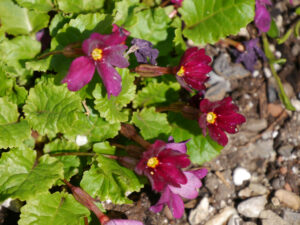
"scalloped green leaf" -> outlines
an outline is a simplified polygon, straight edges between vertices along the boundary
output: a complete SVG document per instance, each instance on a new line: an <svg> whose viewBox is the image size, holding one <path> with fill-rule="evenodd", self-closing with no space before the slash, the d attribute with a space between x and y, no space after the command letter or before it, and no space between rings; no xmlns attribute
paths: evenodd
<svg viewBox="0 0 300 225"><path fill-rule="evenodd" d="M59 9L66 13L77 13L86 12L97 11L103 7L105 0L71 0L73 1L65 0L57 0L58 5Z"/></svg>
<svg viewBox="0 0 300 225"><path fill-rule="evenodd" d="M30 136L30 128L27 122L28 121L22 121L18 122L18 119L19 115L17 105L12 103L7 100L7 98L0 98L0 148L6 148L17 147L22 146L24 140L28 139Z"/></svg>
<svg viewBox="0 0 300 225"><path fill-rule="evenodd" d="M14 35L27 34L31 33L36 32L45 27L47 27L50 17L45 13L40 13L35 11L29 10L26 8L22 8L15 4L14 4L12 0L0 0L0 16L1 24L7 33Z"/></svg>
<svg viewBox="0 0 300 225"><path fill-rule="evenodd" d="M119 1L115 3L115 7L114 12L115 12L114 23L120 26L122 25L133 16L132 12L133 8L138 6L139 2L139 0L122 0L124 1Z"/></svg>
<svg viewBox="0 0 300 225"><path fill-rule="evenodd" d="M131 32L131 36L137 38L143 39L152 42L153 44L157 44L159 42L167 39L168 34L167 32L168 24L171 20L170 19L163 8L158 7L154 9L140 9L135 12L131 12L135 14L133 14L133 18L129 20L124 24L124 28Z"/></svg>
<svg viewBox="0 0 300 225"><path fill-rule="evenodd" d="M103 156L99 155L97 158L97 164L92 166L89 170L85 172L81 181L80 186L86 191L93 197L99 197L103 201L108 200L115 204L127 204L132 202L127 197L131 192L138 191L143 187L138 178L133 171L119 165L115 160L107 158Z"/></svg>
<svg viewBox="0 0 300 225"><path fill-rule="evenodd" d="M2 153L0 161L0 202L8 198L18 198L21 200L27 200L35 196L39 193L46 193L58 179L63 178L63 165L56 159L47 155L40 157L36 165L36 152L30 149L12 149L8 152Z"/></svg>
<svg viewBox="0 0 300 225"><path fill-rule="evenodd" d="M79 157L70 155L66 156L58 156L54 157L56 158L63 164L64 174L64 178L68 180L73 176L77 174L79 171L78 167L80 166L80 162ZM44 150L45 153L58 153L71 152L75 152L79 150L79 148L75 143L69 142L65 140L56 139L56 140L45 145Z"/></svg>
<svg viewBox="0 0 300 225"><path fill-rule="evenodd" d="M169 84L167 84L163 82L157 83L158 82L154 82L150 83L139 91L137 92L137 96L134 98L133 103L133 108L150 106L152 105L162 103L168 104L171 102L176 101L179 97L178 92L177 92L180 88L180 86L178 82L174 82Z"/></svg>
<svg viewBox="0 0 300 225"><path fill-rule="evenodd" d="M0 51L1 57L0 61L2 61L6 68L2 66L6 74L12 77L32 75L32 71L25 69L25 63L26 61L33 58L40 52L41 46L40 42L37 41L28 36L19 36L12 39L6 39L0 42Z"/></svg>
<svg viewBox="0 0 300 225"><path fill-rule="evenodd" d="M123 108L135 98L135 94L136 86L134 85L134 81L136 74L130 73L128 69L121 69L117 68L118 72L122 78L122 90L118 96L111 96L108 100L107 94L105 88L103 84L97 84L97 85L92 95L95 97L95 109L100 113L101 117L105 118L109 122L111 123L124 122L128 120L128 115L129 115L128 111L123 109Z"/></svg>
<svg viewBox="0 0 300 225"><path fill-rule="evenodd" d="M211 139L208 135L205 138L202 134L195 136L187 143L187 153L190 157L191 161L200 165L206 162L210 161L220 154L220 153L223 148L224 147L220 145Z"/></svg>
<svg viewBox="0 0 300 225"><path fill-rule="evenodd" d="M244 27L253 20L254 16L254 10L255 0L184 0L181 7L178 10L182 17L182 19L185 23L185 27L183 31L183 35L187 38L192 40L196 44L200 44L204 45L210 43L212 44L227 36L231 34L233 35L238 33L240 29Z"/></svg>
<svg viewBox="0 0 300 225"><path fill-rule="evenodd" d="M93 145L93 151L100 154L107 154L114 155L116 151L116 147L115 146L111 146L109 142L107 141L103 142L99 142Z"/></svg>
<svg viewBox="0 0 300 225"><path fill-rule="evenodd" d="M65 133L63 132L70 130L75 122L80 118L78 114L82 112L81 98L74 93L75 92L71 92L64 86L55 86L52 82L48 81L49 82L41 82L31 89L25 105L23 109L25 114L26 118L33 129L37 131L42 135L47 135L51 137L55 136L59 132Z"/></svg>
<svg viewBox="0 0 300 225"><path fill-rule="evenodd" d="M47 12L53 9L54 7L53 1L51 0L16 0L19 5L26 8L34 10L43 12Z"/></svg>
<svg viewBox="0 0 300 225"><path fill-rule="evenodd" d="M141 133L142 136L146 139L150 139L158 136L162 134L168 135L171 131L171 127L168 122L167 117L167 115L163 113L156 112L154 107L149 107L151 108L143 108L141 111L133 113L132 122L140 129Z"/></svg>
<svg viewBox="0 0 300 225"><path fill-rule="evenodd" d="M19 225L82 225L81 221L83 217L91 215L88 209L75 200L71 194L56 192L52 194L49 193L37 196L34 198L29 200L25 206L21 208L21 212L20 219L18 222Z"/></svg>

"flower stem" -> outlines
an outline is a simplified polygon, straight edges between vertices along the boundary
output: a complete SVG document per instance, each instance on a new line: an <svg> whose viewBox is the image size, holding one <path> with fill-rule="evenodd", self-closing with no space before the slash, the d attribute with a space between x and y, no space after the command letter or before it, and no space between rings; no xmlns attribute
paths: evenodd
<svg viewBox="0 0 300 225"><path fill-rule="evenodd" d="M109 217L108 217L100 211L100 209L95 205L94 201L95 201L89 194L79 187L74 186L65 179L63 181L69 188L71 190L74 197L77 201L86 207L94 213L99 220L99 221L101 224L105 224L108 220L109 222Z"/></svg>
<svg viewBox="0 0 300 225"><path fill-rule="evenodd" d="M38 59L38 60L46 58L49 56L59 54L63 54L63 50L58 50L54 51L48 52L36 58Z"/></svg>
<svg viewBox="0 0 300 225"><path fill-rule="evenodd" d="M139 135L134 127L135 126L133 126L129 124L122 123L121 125L121 129L120 131L122 135L128 138L133 140L144 148L147 149L151 144L145 140Z"/></svg>
<svg viewBox="0 0 300 225"><path fill-rule="evenodd" d="M164 111L178 112L182 113L185 118L193 120L197 120L199 116L200 112L199 109L196 108L186 104L182 102L176 102L178 103L174 103L168 106L158 107L156 109L157 112L166 112Z"/></svg>
<svg viewBox="0 0 300 225"><path fill-rule="evenodd" d="M174 70L173 67L163 67L146 64L141 64L132 70L132 72L138 73L141 77L155 77L160 76L166 74L173 74Z"/></svg>
<svg viewBox="0 0 300 225"><path fill-rule="evenodd" d="M245 51L245 48L243 44L241 43L228 38L223 39L225 40L220 40L220 43L226 46L230 45L236 48L238 51L243 52Z"/></svg>

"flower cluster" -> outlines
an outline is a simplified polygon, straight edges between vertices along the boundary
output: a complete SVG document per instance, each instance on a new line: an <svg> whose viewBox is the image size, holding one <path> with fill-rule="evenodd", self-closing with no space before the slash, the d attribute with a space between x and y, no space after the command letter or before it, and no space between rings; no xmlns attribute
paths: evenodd
<svg viewBox="0 0 300 225"><path fill-rule="evenodd" d="M165 204L170 208L174 217L178 218L182 217L184 210L184 204L182 198L193 199L198 196L198 189L202 186L201 179L205 177L207 173L207 169L201 169L190 171L182 171L182 168L186 168L191 164L186 153L186 142L174 143L171 137L168 144L160 140L156 140L144 153L136 168L136 173L146 175L150 181L154 190L162 193L158 202L149 209L155 212L160 212Z"/></svg>

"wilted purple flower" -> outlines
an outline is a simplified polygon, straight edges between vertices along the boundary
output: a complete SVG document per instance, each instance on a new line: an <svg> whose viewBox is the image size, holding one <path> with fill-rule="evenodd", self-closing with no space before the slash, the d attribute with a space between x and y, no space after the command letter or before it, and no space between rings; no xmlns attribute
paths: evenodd
<svg viewBox="0 0 300 225"><path fill-rule="evenodd" d="M148 150L144 152L142 158L136 167L135 171L139 174L143 174L147 176L151 183L153 189L157 191L162 191L168 184L172 185L179 188L181 184L185 184L187 182L187 178L181 170L181 168L184 168L190 165L190 161L186 152L186 147L185 142L179 143L166 143L160 140L156 140L155 143L150 146Z"/></svg>
<svg viewBox="0 0 300 225"><path fill-rule="evenodd" d="M159 51L156 49L151 48L153 47L152 43L148 41L136 38L134 38L131 42L131 44L136 46L138 48L134 53L138 62L141 63L148 63L148 57L151 64L156 65L156 58L158 57Z"/></svg>
<svg viewBox="0 0 300 225"><path fill-rule="evenodd" d="M41 30L37 32L35 36L36 36L36 40L40 42L42 46L42 51L43 51L49 47L51 42L51 37L49 33L49 30L44 28L44 29Z"/></svg>
<svg viewBox="0 0 300 225"><path fill-rule="evenodd" d="M256 26L259 28L260 32L267 32L270 28L271 21L271 17L266 7L266 5L270 5L273 4L269 1L271 0L256 0L256 5L255 16L254 21Z"/></svg>
<svg viewBox="0 0 300 225"><path fill-rule="evenodd" d="M114 66L116 67L125 68L129 66L128 60L122 55L127 48L127 46L123 44L127 37L125 31L121 28L117 30L114 26L115 31L108 35L104 35L97 33L91 34L89 38L84 41L82 45L82 49L85 55L77 58L72 62L68 73L66 77L61 81L68 84L68 89L72 91L77 91L90 82L93 76L96 67L103 82L108 94L108 98L111 95L117 96L121 91L121 78L117 71L115 70Z"/></svg>
<svg viewBox="0 0 300 225"><path fill-rule="evenodd" d="M118 219L112 219L114 220L110 220L106 223L103 225L143 225L143 223L139 221L135 220Z"/></svg>
<svg viewBox="0 0 300 225"><path fill-rule="evenodd" d="M202 185L201 179L205 177L207 173L207 169L203 168L205 169L201 169L192 171L188 171L184 172L184 176L185 175L187 179L187 183L185 184L181 184L180 187L175 187L171 185L167 185L163 191L161 196L159 200L154 206L150 207L150 210L154 212L160 212L165 204L168 205L168 206L172 213L175 218L181 218L184 212L184 204L182 198L182 197L188 199L195 199L198 195L198 190Z"/></svg>
<svg viewBox="0 0 300 225"><path fill-rule="evenodd" d="M266 57L263 51L258 45L258 43L259 39L257 38L255 39L254 39L244 42L243 43L246 49L243 53L237 51L233 53L236 55L237 55L237 57L236 62L238 63L242 62L245 65L246 69L252 72L254 71L254 65L256 64L258 57L262 58L262 59L266 60Z"/></svg>

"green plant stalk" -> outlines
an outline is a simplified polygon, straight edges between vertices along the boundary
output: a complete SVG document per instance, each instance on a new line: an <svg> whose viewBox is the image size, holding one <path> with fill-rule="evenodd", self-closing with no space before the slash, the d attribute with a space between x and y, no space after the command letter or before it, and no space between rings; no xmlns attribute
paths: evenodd
<svg viewBox="0 0 300 225"><path fill-rule="evenodd" d="M286 108L287 109L293 111L295 111L295 107L292 105L289 99L286 95L281 81L275 69L274 64L276 60L276 59L273 54L270 50L269 45L269 41L268 43L267 37L265 33L262 34L263 41L263 45L266 56L268 59L271 71L275 79L279 89L279 95L280 99Z"/></svg>

